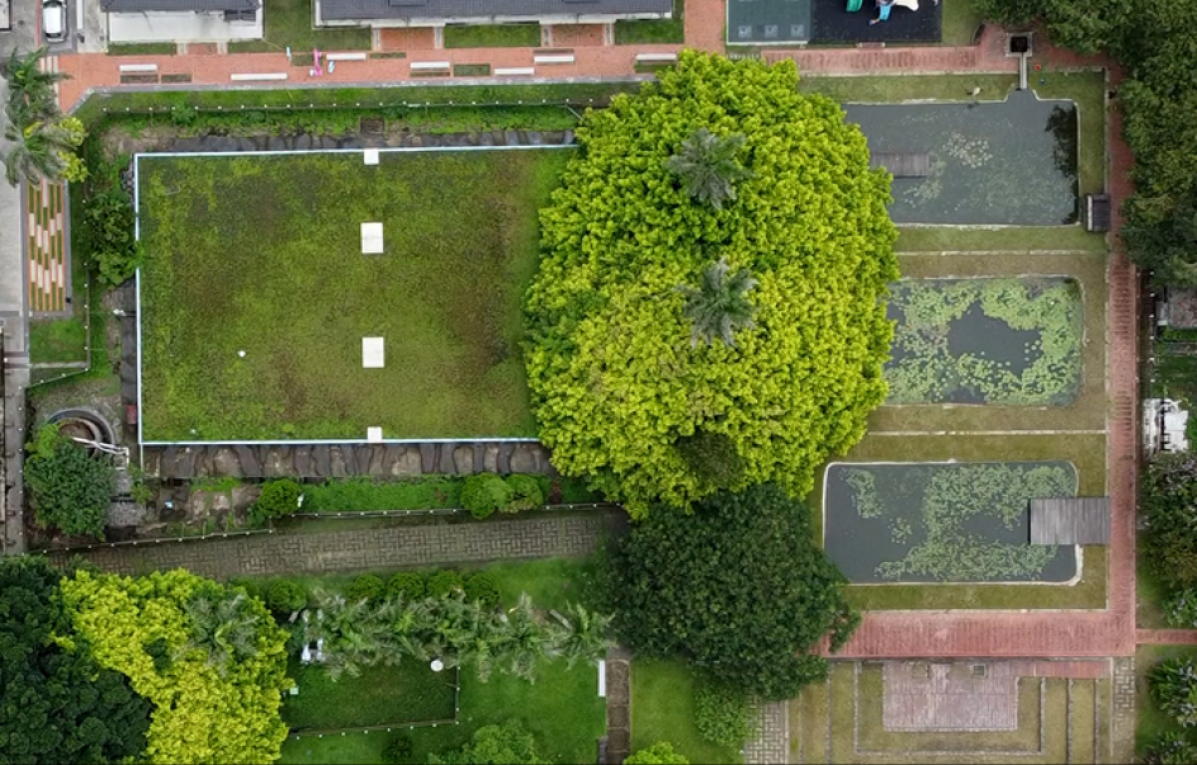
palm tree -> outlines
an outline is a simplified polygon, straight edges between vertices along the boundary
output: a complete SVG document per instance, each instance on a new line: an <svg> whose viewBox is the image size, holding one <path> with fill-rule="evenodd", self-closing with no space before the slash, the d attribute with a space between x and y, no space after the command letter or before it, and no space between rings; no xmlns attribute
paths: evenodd
<svg viewBox="0 0 1197 765"><path fill-rule="evenodd" d="M691 347L695 347L701 339L711 346L717 338L730 347L735 347L735 331L755 326L753 319L756 310L746 295L759 283L746 268L729 275L730 267L725 256L704 270L700 289L681 284L676 289L685 296L684 315L691 323Z"/></svg>
<svg viewBox="0 0 1197 765"><path fill-rule="evenodd" d="M608 635L613 617L589 611L579 604L572 603L564 609L565 613L550 611L553 620L548 623L547 630L549 646L545 654L550 658L564 658L568 667L572 668L578 661L593 662L605 654L614 643Z"/></svg>
<svg viewBox="0 0 1197 765"><path fill-rule="evenodd" d="M5 138L13 144L3 156L6 178L10 185L15 186L23 179L31 183L38 183L44 178L48 180L59 180L67 167L65 156L73 150L72 137L69 131L57 125L39 122L35 122L22 129L12 122L5 127Z"/></svg>
<svg viewBox="0 0 1197 765"><path fill-rule="evenodd" d="M310 612L305 625L305 642L320 642L324 666L331 679L337 680L343 673L355 678L363 668L381 663L390 664L398 662L401 656L396 646L393 626L398 614L393 601L374 606L363 600L350 602L340 595L333 595L321 589L313 592L313 598L318 610L314 616Z"/></svg>
<svg viewBox="0 0 1197 765"><path fill-rule="evenodd" d="M45 47L23 55L14 50L4 65L4 74L9 86L9 100L7 108L9 118L22 129L32 122L47 120L57 115L58 109L53 88L54 84L67 78L66 74L59 72L45 72L40 69L39 64L46 51Z"/></svg>
<svg viewBox="0 0 1197 765"><path fill-rule="evenodd" d="M711 133L706 127L699 129L682 143L680 150L666 161L665 167L680 179L684 190L693 198L704 204L709 204L717 210L722 209L723 202L736 199L735 182L752 177L752 173L741 165L735 156L745 142L745 135L735 134L722 138Z"/></svg>
<svg viewBox="0 0 1197 765"><path fill-rule="evenodd" d="M504 668L507 673L526 679L530 682L534 681L536 663L545 653L545 635L544 630L536 615L531 599L526 593L522 593L516 606L501 616L503 622L502 639L495 647L495 663Z"/></svg>
<svg viewBox="0 0 1197 765"><path fill-rule="evenodd" d="M250 609L250 602L246 594L242 592L232 594L205 592L194 597L183 605L191 624L191 634L183 649L184 653L197 650L205 653L209 664L218 668L223 675L231 661L255 656L259 652L257 640L263 617Z"/></svg>

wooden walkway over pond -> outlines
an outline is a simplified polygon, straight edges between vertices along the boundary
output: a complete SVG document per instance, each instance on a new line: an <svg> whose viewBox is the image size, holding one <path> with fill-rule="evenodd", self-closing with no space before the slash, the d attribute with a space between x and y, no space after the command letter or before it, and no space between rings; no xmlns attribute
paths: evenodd
<svg viewBox="0 0 1197 765"><path fill-rule="evenodd" d="M871 155L870 166L874 168L884 168L896 178L918 178L925 177L930 174L930 154L924 153L901 152L903 153L879 153Z"/></svg>

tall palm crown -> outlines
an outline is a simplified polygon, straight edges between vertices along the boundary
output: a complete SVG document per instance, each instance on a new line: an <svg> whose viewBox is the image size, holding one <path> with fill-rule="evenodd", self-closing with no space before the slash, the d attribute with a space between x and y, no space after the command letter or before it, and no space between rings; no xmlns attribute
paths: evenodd
<svg viewBox="0 0 1197 765"><path fill-rule="evenodd" d="M34 122L23 129L11 123L5 127L5 138L13 143L3 157L6 178L10 185L16 186L22 178L31 183L38 183L43 178L50 180L59 180L68 166L64 155L73 150L70 132L57 125Z"/></svg>
<svg viewBox="0 0 1197 765"><path fill-rule="evenodd" d="M54 84L67 78L66 74L59 72L47 72L40 69L39 64L47 49L43 48L24 55L19 54L14 50L3 66L3 72L9 86L9 101L6 106L9 119L23 128L33 121L41 121L56 116L58 111L53 88Z"/></svg>
<svg viewBox="0 0 1197 765"><path fill-rule="evenodd" d="M756 310L746 295L760 283L745 268L730 274L730 267L725 256L704 270L700 289L684 284L676 288L685 298L683 314L691 323L691 346L695 347L701 340L711 346L717 338L730 347L736 347L735 331L755 326L753 318Z"/></svg>
<svg viewBox="0 0 1197 765"><path fill-rule="evenodd" d="M720 138L703 126L683 142L678 152L666 160L665 167L680 179L684 190L693 198L704 204L709 204L717 210L722 209L723 202L736 199L735 182L752 177L752 173L741 165L735 155L745 143L745 136L740 133Z"/></svg>
<svg viewBox="0 0 1197 765"><path fill-rule="evenodd" d="M202 593L193 598L184 605L184 610L190 620L191 636L183 651L198 650L207 654L208 663L224 672L231 661L254 656L258 653L257 638L262 619L260 615L249 609L250 603L245 593L228 594Z"/></svg>

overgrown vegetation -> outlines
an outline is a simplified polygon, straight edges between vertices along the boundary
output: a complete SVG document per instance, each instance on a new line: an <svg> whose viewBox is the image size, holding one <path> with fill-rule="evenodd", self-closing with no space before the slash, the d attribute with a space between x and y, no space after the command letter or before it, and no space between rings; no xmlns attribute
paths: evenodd
<svg viewBox="0 0 1197 765"><path fill-rule="evenodd" d="M98 452L93 454L87 449L61 434L58 423L41 426L29 447L24 470L25 483L30 489L30 503L39 527L56 529L66 534L86 534L103 540L107 521L107 511L113 495L115 474L111 456Z"/></svg>
<svg viewBox="0 0 1197 765"><path fill-rule="evenodd" d="M64 73L42 70L40 63L46 52L45 47L22 55L14 48L7 60L0 65L0 71L8 84L8 100L6 104L4 137L10 144L3 155L7 182L15 187L23 180L30 183L66 181L80 181L87 177L87 168L76 152L86 135L83 123L75 117L63 117L59 110L54 85L68 76Z"/></svg>
<svg viewBox="0 0 1197 765"><path fill-rule="evenodd" d="M823 97L798 95L794 65L731 60L690 51L638 95L617 97L605 111L588 113L577 135L583 147L541 219L543 259L526 301L529 340L525 359L541 440L554 452L554 464L565 474L583 477L641 518L656 499L675 509L715 492L775 480L796 497L811 490L814 469L831 453L845 451L864 434L866 414L885 398L881 368L893 333L879 299L898 274L892 247L897 234L887 214L888 178L868 168L868 149L857 127L845 124L840 106ZM751 291L755 326L737 330L734 347L722 342L692 347L680 286L698 284L703 270L725 255L733 273L745 267L760 284ZM703 126L717 136L746 135L734 159L753 175L734 181L735 198L719 208L690 196L666 165ZM678 444L700 431L726 436L744 467L725 484L693 468Z"/></svg>
<svg viewBox="0 0 1197 765"><path fill-rule="evenodd" d="M809 511L774 485L761 485L737 494L723 492L693 506L691 515L660 507L613 544L606 563L606 592L616 613L615 627L621 642L641 656L684 659L694 665L698 671L737 692L774 700L792 698L804 684L826 677L827 664L813 648L829 632L833 652L847 641L860 618L845 601L844 578L812 540Z"/></svg>
<svg viewBox="0 0 1197 765"><path fill-rule="evenodd" d="M1140 554L1172 594L1197 587L1197 459L1188 454L1164 454L1154 457L1141 481L1140 512L1144 515L1147 527L1143 534L1144 547Z"/></svg>

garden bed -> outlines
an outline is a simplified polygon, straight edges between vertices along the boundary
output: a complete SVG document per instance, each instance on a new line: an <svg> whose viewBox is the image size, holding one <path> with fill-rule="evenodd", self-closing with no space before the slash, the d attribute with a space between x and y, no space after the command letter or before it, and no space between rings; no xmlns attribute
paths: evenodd
<svg viewBox="0 0 1197 765"><path fill-rule="evenodd" d="M519 303L536 266L537 214L571 153L549 150L386 152L377 167L363 166L361 153L139 158L140 234L148 255L141 273L142 428L146 441L365 438L368 426L382 427L384 438L535 436L519 347L523 333ZM383 223L384 254L362 255L360 223ZM385 367L363 369L362 341L366 337L385 338Z"/></svg>
<svg viewBox="0 0 1197 765"><path fill-rule="evenodd" d="M1084 328L1079 285L1071 279L1039 277L1034 278L902 280L893 286L887 315L897 323L891 358L884 371L890 389L888 404L936 403L1059 406L1073 402L1081 388L1081 347Z"/></svg>
<svg viewBox="0 0 1197 765"><path fill-rule="evenodd" d="M824 483L824 545L829 556L853 583L922 582L950 583L961 582L1073 582L1080 572L1079 548L1030 545L1028 500L1035 497L1075 496L1077 489L1077 470L1068 462L1026 462L1022 463L834 463L828 467Z"/></svg>

